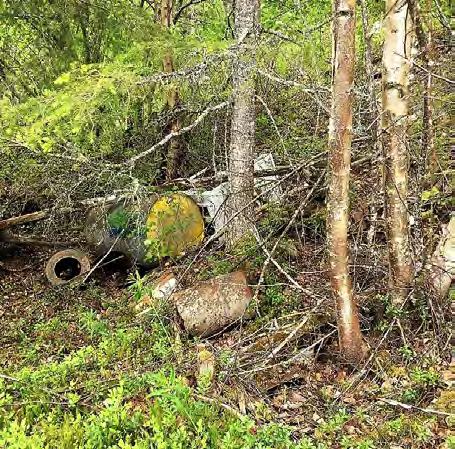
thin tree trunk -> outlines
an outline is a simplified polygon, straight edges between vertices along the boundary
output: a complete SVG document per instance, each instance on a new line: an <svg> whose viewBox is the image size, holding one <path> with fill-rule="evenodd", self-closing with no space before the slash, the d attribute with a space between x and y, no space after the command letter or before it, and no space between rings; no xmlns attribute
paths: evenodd
<svg viewBox="0 0 455 449"><path fill-rule="evenodd" d="M432 186L435 180L434 174L437 167L437 158L435 150L434 139L432 92L433 79L432 70L433 62L432 39L431 20L430 11L431 13L432 0L427 1L428 10L425 15L427 18L428 32L425 31L419 5L417 0L409 0L410 13L415 27L415 33L420 51L420 56L424 70L424 83L422 127L420 156L421 160L417 167L416 180L417 190L415 195L419 200L422 195L422 191ZM416 255L418 259L424 259L427 249L424 239L423 224L421 216L421 201L417 201L414 208L415 221L414 230L415 239L419 244L416 251Z"/></svg>
<svg viewBox="0 0 455 449"><path fill-rule="evenodd" d="M238 45L238 56L234 62L232 79L233 89L233 106L231 124L231 137L229 153L229 179L230 195L228 203L228 214L232 218L229 224L227 239L229 244L234 245L253 229L251 220L253 207L254 183L253 177L254 167L255 121L255 83L254 76L255 54L254 48L258 30L259 14L259 0L237 0L235 4L235 35Z"/></svg>
<svg viewBox="0 0 455 449"><path fill-rule="evenodd" d="M423 112L422 127L423 125L421 144L421 153L425 163L420 167L423 172L423 176L419 176L418 182L427 174L432 186L434 178L433 174L437 166L437 156L435 151L434 138L433 115L432 97L433 79L432 69L434 62L432 35L431 14L432 0L427 1L428 32L425 32L424 26L420 12L420 8L417 0L409 0L410 12L415 26L416 36L421 52L421 56L425 72L425 88L423 102Z"/></svg>
<svg viewBox="0 0 455 449"><path fill-rule="evenodd" d="M182 143L180 137L173 137L170 141L168 145L166 157L166 179L171 180L178 176L178 169L180 165L180 160L182 156ZM165 29L171 28L173 24L173 20L172 16L173 12L173 0L161 0L161 26ZM179 97L177 89L174 87L170 87L167 96L167 107L171 114L172 114L179 102ZM172 73L174 70L174 60L171 48L168 48L163 58L163 70L167 73ZM168 122L167 131L172 132L178 132L181 128L181 121L176 117Z"/></svg>
<svg viewBox="0 0 455 449"><path fill-rule="evenodd" d="M413 266L410 255L408 200L408 160L407 137L408 109L408 94L411 42L411 21L408 9L408 2L403 0L386 0L385 36L383 54L383 99L382 130L385 159L385 185L386 223L388 238L388 245L391 295L393 303L402 304L408 296L413 278Z"/></svg>
<svg viewBox="0 0 455 449"><path fill-rule="evenodd" d="M329 192L327 208L327 241L330 265L330 276L333 293L336 301L338 320L340 351L345 358L354 362L359 361L363 355L363 345L359 322L357 306L354 301L349 270L348 226L349 208L349 188L352 130L353 79L355 60L355 0L334 0L333 45L332 103L329 127Z"/></svg>
<svg viewBox="0 0 455 449"><path fill-rule="evenodd" d="M374 151L382 155L382 149L380 135L381 135L380 108L376 94L374 75L373 54L371 36L369 28L366 0L360 0L362 20L362 24L365 46L365 66L368 78L368 82L370 102L370 111L369 118L372 128L372 137L374 144ZM375 187L372 193L370 211L371 209L370 220L370 225L367 235L367 241L371 248L374 242L376 232L376 228L379 204L382 205L382 201L384 189L384 172L382 163L376 163L373 174L374 178L373 182Z"/></svg>

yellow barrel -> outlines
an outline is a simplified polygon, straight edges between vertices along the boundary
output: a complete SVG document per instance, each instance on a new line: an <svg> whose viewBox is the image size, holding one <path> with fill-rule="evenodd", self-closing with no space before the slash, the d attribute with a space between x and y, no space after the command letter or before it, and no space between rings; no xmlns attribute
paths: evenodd
<svg viewBox="0 0 455 449"><path fill-rule="evenodd" d="M187 249L197 247L202 241L204 237L204 222L200 209L193 199L183 194L176 193L168 196L163 196L157 199L149 211L146 224L146 236L145 245L147 249L146 254L146 258L152 259L161 258L166 256L177 257L184 253Z"/></svg>
<svg viewBox="0 0 455 449"><path fill-rule="evenodd" d="M111 206L93 209L89 214L85 232L88 243L94 247L100 255L108 251L122 253L133 261L143 265L152 265L164 257L178 258L188 250L200 245L204 237L204 222L200 209L193 199L186 195L179 193L174 193L169 195L156 195L144 201L138 202L122 200Z"/></svg>

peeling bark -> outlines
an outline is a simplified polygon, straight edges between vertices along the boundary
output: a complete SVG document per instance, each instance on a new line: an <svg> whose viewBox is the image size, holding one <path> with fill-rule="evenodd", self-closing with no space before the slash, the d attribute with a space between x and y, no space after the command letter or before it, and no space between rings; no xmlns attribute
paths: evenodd
<svg viewBox="0 0 455 449"><path fill-rule="evenodd" d="M238 54L234 62L232 79L233 91L233 106L231 124L231 137L229 153L229 181L230 195L228 203L228 214L230 218L227 238L228 244L233 245L244 237L252 228L251 220L253 207L254 183L253 175L254 169L255 121L255 83L254 76L255 54L254 46L258 31L259 19L259 0L237 0L235 4L235 35L238 45Z"/></svg>
<svg viewBox="0 0 455 449"><path fill-rule="evenodd" d="M433 77L432 70L434 53L432 48L431 11L432 0L427 0L427 14L425 14L427 25L427 31L425 31L424 25L419 4L417 0L408 0L410 12L414 25L416 38L420 51L420 57L424 71L423 113L422 122L421 147L419 156L421 160L416 169L416 184L417 186L416 197L421 199L423 190L430 189L434 184L436 180L434 174L437 170L437 156L435 151L434 138L432 90L433 90ZM424 239L423 225L421 215L422 202L418 202L414 205L415 217L414 236L418 244L416 251L417 258L424 258L426 247Z"/></svg>
<svg viewBox="0 0 455 449"><path fill-rule="evenodd" d="M408 159L407 136L408 114L408 94L411 42L411 17L409 13L407 1L386 0L385 36L383 54L383 85L382 89L383 99L382 130L385 159L385 185L386 225L387 229L391 295L393 303L402 304L408 296L413 278L413 266L410 254L408 200Z"/></svg>
<svg viewBox="0 0 455 449"><path fill-rule="evenodd" d="M332 103L329 127L329 193L327 207L327 241L330 265L330 276L333 293L336 301L338 320L340 351L349 361L357 362L363 357L363 345L357 307L354 301L349 270L348 223L349 211L349 183L352 135L353 83L355 59L355 0L334 0L333 46Z"/></svg>

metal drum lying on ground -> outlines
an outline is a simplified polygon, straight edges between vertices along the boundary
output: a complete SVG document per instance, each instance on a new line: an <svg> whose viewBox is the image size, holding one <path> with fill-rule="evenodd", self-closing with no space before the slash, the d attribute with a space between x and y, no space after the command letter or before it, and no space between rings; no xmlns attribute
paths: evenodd
<svg viewBox="0 0 455 449"><path fill-rule="evenodd" d="M133 262L147 266L153 265L162 258L166 257L177 258L188 250L199 246L204 237L204 221L198 205L188 196L178 193L168 195L155 195L140 201L122 200L112 205L93 208L88 215L85 232L88 243L93 246L98 254L115 253L121 253Z"/></svg>

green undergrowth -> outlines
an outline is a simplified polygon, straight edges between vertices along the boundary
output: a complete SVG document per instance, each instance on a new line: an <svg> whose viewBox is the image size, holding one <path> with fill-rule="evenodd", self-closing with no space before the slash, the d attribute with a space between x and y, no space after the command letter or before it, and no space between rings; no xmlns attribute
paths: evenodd
<svg viewBox="0 0 455 449"><path fill-rule="evenodd" d="M269 425L257 429L251 419L234 417L219 407L195 399L190 388L171 371L161 371L150 373L123 375L113 379L113 383L103 386L101 379L93 383L90 390L90 404L77 388L77 384L72 384L69 366L71 361L54 367L56 377L66 377L70 383L60 383L61 389L54 387L54 399L50 400L50 391L45 387L50 381L47 367L34 375L22 371L18 376L18 381L10 382L2 380L0 384L0 402L3 409L0 420L0 447L23 449L58 448L205 448L213 447L230 448L277 448L300 447L292 442L290 431L284 427ZM72 362L82 371L88 360L81 363L80 354Z"/></svg>
<svg viewBox="0 0 455 449"><path fill-rule="evenodd" d="M137 320L131 314L133 304L118 300L122 307L107 304L105 298L101 298L102 306L107 307L102 314L80 307L75 309L77 327L83 337L80 347L63 356L59 351L56 335L68 333L70 328L62 313L43 323L32 323L26 345L17 347L25 355L18 355L18 369L11 363L8 372L0 377L0 448L34 449L47 448L209 448L273 448L306 447L293 442L291 431L284 426L270 424L258 427L251 418L242 418L212 403L198 400L184 377L175 373L177 347L172 329L161 310ZM47 341L47 361L42 352L42 344ZM25 357L34 347L35 357ZM24 321L17 320L16 325L24 327Z"/></svg>
<svg viewBox="0 0 455 449"><path fill-rule="evenodd" d="M298 427L277 422L277 414L265 399L260 399L251 407L247 404L248 416L242 416L223 404L223 380L216 377L205 390L191 384L194 373L194 342L176 334L169 308L159 303L146 314L138 315L134 308L142 293L137 286L124 293L113 295L91 284L84 291L72 287L50 290L36 300L34 314L12 317L10 333L16 325L15 357L1 353L2 372L0 379L0 448L17 449L130 448L323 449L372 449L387 448L404 441L404 448L431 448L435 437L441 444L446 438L445 431L437 417L416 412L408 413L375 403L367 404L368 397L393 397L409 404L419 404L429 393L434 395L442 380L433 367L403 349L389 367L385 360L382 364L387 376L382 385L377 383L353 392L352 403L334 405L335 389L345 388L350 380L325 382L318 393L317 412L308 414L307 403L297 411L306 417ZM262 297L265 307L283 307L288 299L279 286L267 286ZM206 399L214 394L214 389L220 389L220 399ZM310 390L314 387L310 382L306 387ZM217 366L223 363L220 355Z"/></svg>

